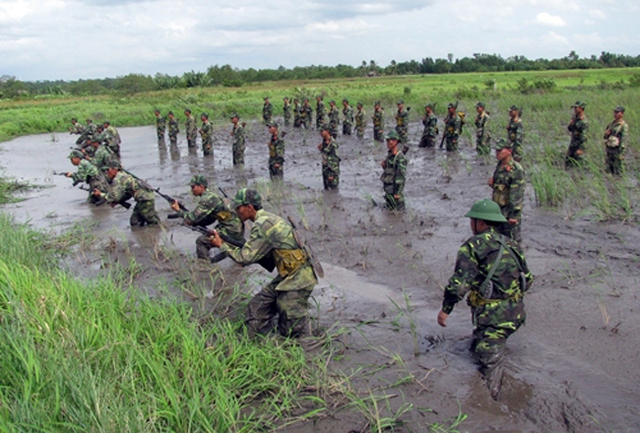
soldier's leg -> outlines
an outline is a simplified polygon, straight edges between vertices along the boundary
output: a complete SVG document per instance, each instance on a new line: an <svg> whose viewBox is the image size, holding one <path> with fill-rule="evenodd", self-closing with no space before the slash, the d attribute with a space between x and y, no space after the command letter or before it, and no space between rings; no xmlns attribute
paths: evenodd
<svg viewBox="0 0 640 433"><path fill-rule="evenodd" d="M197 258L202 259L208 260L210 256L210 250L213 246L210 241L209 237L205 235L200 235L196 240L196 254Z"/></svg>
<svg viewBox="0 0 640 433"><path fill-rule="evenodd" d="M424 133L421 137L421 139L418 146L419 148L423 148L428 147L428 142L429 136L425 134Z"/></svg>
<svg viewBox="0 0 640 433"><path fill-rule="evenodd" d="M137 206L139 210L139 214L143 221L143 225L145 223L149 225L156 225L160 223L160 219L155 209L155 200L144 201L138 202Z"/></svg>
<svg viewBox="0 0 640 433"><path fill-rule="evenodd" d="M279 291L277 296L278 318L278 328L279 332L282 336L296 338L303 336L308 333L308 299L312 293L312 288L292 291Z"/></svg>
<svg viewBox="0 0 640 433"><path fill-rule="evenodd" d="M132 212L130 218L130 225L133 226L144 226L145 221L140 212L140 203L142 202L136 202L134 208L133 206Z"/></svg>
<svg viewBox="0 0 640 433"><path fill-rule="evenodd" d="M273 327L272 319L278 314L277 298L278 294L275 289L277 283L273 282L265 287L250 300L247 309L245 321L250 331L254 333L265 334L269 332Z"/></svg>

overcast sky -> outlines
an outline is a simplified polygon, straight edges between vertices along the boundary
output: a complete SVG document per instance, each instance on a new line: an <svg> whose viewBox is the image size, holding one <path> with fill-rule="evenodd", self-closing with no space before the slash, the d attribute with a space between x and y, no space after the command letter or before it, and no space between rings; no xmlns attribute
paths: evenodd
<svg viewBox="0 0 640 433"><path fill-rule="evenodd" d="M229 64L241 69L347 64L356 66L374 59L381 67L395 61L420 60L425 57L445 58L449 52L456 58L482 53L496 53L503 56L524 55L530 59L564 57L573 49L582 57L606 51L634 56L640 54L640 2L636 0L428 0L379 1L341 0L178 1L104 0L0 0L0 75L12 75L23 81L64 79L69 80L123 76L129 73L180 75L188 71L206 71L208 66Z"/></svg>

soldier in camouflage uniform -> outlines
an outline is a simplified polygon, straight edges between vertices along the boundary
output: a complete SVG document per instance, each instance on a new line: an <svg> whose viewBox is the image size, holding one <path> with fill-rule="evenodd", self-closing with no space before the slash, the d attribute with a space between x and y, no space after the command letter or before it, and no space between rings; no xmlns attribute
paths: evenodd
<svg viewBox="0 0 640 433"><path fill-rule="evenodd" d="M177 145L177 139L179 132L179 125L177 121L174 116L174 112L170 111L168 113L168 133L171 145Z"/></svg>
<svg viewBox="0 0 640 433"><path fill-rule="evenodd" d="M458 140L462 125L462 122L456 111L457 106L449 102L447 109L448 110L447 115L444 120L444 132L445 146L447 151L458 151Z"/></svg>
<svg viewBox="0 0 640 433"><path fill-rule="evenodd" d="M90 188L89 196L87 200L91 203L98 205L103 204L104 200L94 196L91 192L95 189L104 189L104 183L101 174L92 163L85 159L84 154L78 150L73 150L69 156L71 163L78 168L77 172L67 172L65 177L72 178L74 186L81 182L84 182L88 184Z"/></svg>
<svg viewBox="0 0 640 433"><path fill-rule="evenodd" d="M334 100L331 100L329 103L330 106L328 115L329 123L331 130L331 134L333 138L337 138L338 132L338 127L340 123L339 111Z"/></svg>
<svg viewBox="0 0 640 433"><path fill-rule="evenodd" d="M264 98L264 102L262 111L262 115L264 123L267 125L271 123L273 114L273 108L272 104L271 104L268 96Z"/></svg>
<svg viewBox="0 0 640 433"><path fill-rule="evenodd" d="M476 148L477 154L482 156L490 154L490 143L491 135L487 125L490 119L488 114L485 110L485 104L482 102L477 102L476 107L477 115L475 120L476 132Z"/></svg>
<svg viewBox="0 0 640 433"><path fill-rule="evenodd" d="M155 209L155 197L154 192L144 187L131 175L121 170L122 168L117 159L112 159L107 165L106 172L107 178L111 180L111 189L107 194L98 189L94 190L93 194L97 197L103 198L114 206L119 203L133 197L136 202L130 218L130 226L158 225L160 220Z"/></svg>
<svg viewBox="0 0 640 433"><path fill-rule="evenodd" d="M481 200L473 205L471 209L465 216L471 218L470 224L473 235L459 248L454 272L445 288L442 308L438 315L437 321L441 326L446 327L446 320L456 304L468 294L467 302L471 309L474 328L471 349L476 356L482 373L493 398L497 400L500 392L503 371L502 364L507 338L525 323L526 316L523 300L524 293L533 282L533 275L529 270L524 256L517 244L499 234L495 226L506 221L496 204L490 200Z"/></svg>
<svg viewBox="0 0 640 433"><path fill-rule="evenodd" d="M366 114L363 108L362 102L357 102L357 110L355 116L355 124L357 136L359 138L363 138L366 126Z"/></svg>
<svg viewBox="0 0 640 433"><path fill-rule="evenodd" d="M500 139L496 144L496 156L498 163L494 172L493 176L489 179L488 184L493 190L492 198L499 206L503 216L508 220L499 227L500 233L518 242L521 242L521 214L524 198L525 185L524 172L520 164L512 159L512 149L504 139Z"/></svg>
<svg viewBox="0 0 640 433"><path fill-rule="evenodd" d="M76 141L76 144L81 145L89 138L96 134L97 132L97 125L93 123L91 118L87 118L86 121L86 126L84 127L82 132L79 137Z"/></svg>
<svg viewBox="0 0 640 433"><path fill-rule="evenodd" d="M191 110L187 108L184 111L185 117L186 115L185 124L187 144L189 148L195 148L197 144L197 140L198 132L197 123L195 118L192 114ZM203 147L204 150L204 144Z"/></svg>
<svg viewBox="0 0 640 433"><path fill-rule="evenodd" d="M285 149L284 135L279 134L278 124L274 122L267 125L267 126L271 135L270 142L268 143L269 153L269 158L268 163L270 176L271 180L283 180L283 169Z"/></svg>
<svg viewBox="0 0 640 433"><path fill-rule="evenodd" d="M523 145L524 129L522 121L520 117L520 110L516 105L512 105L509 110L510 121L506 128L507 130L507 139L509 146L513 151L513 159L518 162L522 161L523 149Z"/></svg>
<svg viewBox="0 0 640 433"><path fill-rule="evenodd" d="M157 138L160 143L164 143L165 139L166 125L166 120L164 116L162 116L160 110L156 109L154 112L156 117L156 122Z"/></svg>
<svg viewBox="0 0 640 433"><path fill-rule="evenodd" d="M196 175L190 181L191 191L194 196L198 198L194 211L185 211L180 209L180 203L176 200L171 204L171 208L176 212L178 216L184 219L184 223L191 226L198 226L205 227L217 221L216 229L224 235L240 243L244 243L244 226L236 214L228 208L221 197L208 189L208 182L203 175ZM206 235L201 235L196 240L196 254L198 258L210 260L210 249L213 248L210 237Z"/></svg>
<svg viewBox="0 0 640 433"><path fill-rule="evenodd" d="M301 124L303 125L305 129L309 129L311 124L311 120L313 115L313 110L309 103L309 102L308 98L304 98L303 103L301 110Z"/></svg>
<svg viewBox="0 0 640 433"><path fill-rule="evenodd" d="M382 161L381 165L384 170L380 178L383 184L383 188L385 196L386 207L391 210L402 210L405 208L404 189L406 178L406 174L407 160L403 152L399 151L398 146L400 138L397 132L394 130L388 133L386 140L388 151L386 159Z"/></svg>
<svg viewBox="0 0 640 433"><path fill-rule="evenodd" d="M343 99L342 103L343 105L343 110L342 110L344 118L343 123L343 135L352 135L352 128L354 120L353 109L349 104L348 99Z"/></svg>
<svg viewBox="0 0 640 433"><path fill-rule="evenodd" d="M325 122L325 106L323 100L323 96L319 94L316 98L316 129L321 130L322 127Z"/></svg>
<svg viewBox="0 0 640 433"><path fill-rule="evenodd" d="M384 137L384 109L379 101L374 102L374 113L372 117L373 123L373 133L375 141L383 141Z"/></svg>
<svg viewBox="0 0 640 433"><path fill-rule="evenodd" d="M423 148L425 147L430 148L434 148L436 144L436 139L439 132L437 124L437 118L434 113L434 108L435 104L428 103L430 104L425 105L425 115L422 120L424 127L420 142L419 147Z"/></svg>
<svg viewBox="0 0 640 433"><path fill-rule="evenodd" d="M623 119L625 111L624 107L619 106L614 109L614 121L607 126L604 136L606 157L605 161L608 172L615 175L620 175L624 173L624 167L623 162L625 155L626 143L629 131L629 126Z"/></svg>
<svg viewBox="0 0 640 433"><path fill-rule="evenodd" d="M278 317L278 332L285 337L300 337L308 332L308 299L317 283L317 278L305 250L296 241L292 226L282 218L262 209L260 196L257 191L250 189L240 189L234 199L236 211L242 222L249 220L254 222L249 239L241 249L223 242L216 232L212 238L212 243L239 264L246 265L252 264L269 255L273 257L279 274L265 287L250 300L245 321L252 332L264 334L272 330L272 319Z"/></svg>
<svg viewBox="0 0 640 433"><path fill-rule="evenodd" d="M210 123L208 113L204 112L200 116L202 123L202 125L199 131L201 136L202 144L203 155L208 156L213 156L214 153L213 148L213 127ZM195 140L193 140L194 146L195 144Z"/></svg>
<svg viewBox="0 0 640 433"><path fill-rule="evenodd" d="M239 116L237 113L233 113L231 117L231 121L233 125L232 132L231 130L232 142L233 165L241 169L244 165L245 140L244 125L246 124L239 122Z"/></svg>
<svg viewBox="0 0 640 433"><path fill-rule="evenodd" d="M294 128L298 128L301 127L302 123L302 118L301 113L302 111L300 103L298 98L294 98L293 103L294 122L293 124Z"/></svg>
<svg viewBox="0 0 640 433"><path fill-rule="evenodd" d="M117 157L109 148L109 147L103 144L99 144L98 139L89 139L91 145L94 149L93 156L91 160L92 163L98 170L101 174L110 160Z"/></svg>
<svg viewBox="0 0 640 433"><path fill-rule="evenodd" d="M318 146L318 148L322 154L322 173L324 189L334 189L339 186L340 164L340 157L337 155L338 145L330 133L330 125L324 124L321 130L322 141Z"/></svg>
<svg viewBox="0 0 640 433"><path fill-rule="evenodd" d="M74 134L81 135L84 131L84 126L79 123L76 118L72 118L71 121L72 126L69 129L70 134Z"/></svg>
<svg viewBox="0 0 640 433"><path fill-rule="evenodd" d="M567 127L568 130L571 134L571 140L565 159L565 167L567 168L575 166L580 166L583 159L584 152L586 148L586 144L588 139L587 134L589 127L588 121L585 116L584 112L586 105L584 102L578 101L570 107L574 109L574 115Z"/></svg>
<svg viewBox="0 0 640 433"><path fill-rule="evenodd" d="M283 104L284 126L289 126L292 115L292 106L290 102L288 97L284 97L283 100Z"/></svg>
<svg viewBox="0 0 640 433"><path fill-rule="evenodd" d="M120 159L120 152L121 138L116 128L107 120L103 124L104 129L103 136L106 143L109 148L113 153L117 155L118 159Z"/></svg>
<svg viewBox="0 0 640 433"><path fill-rule="evenodd" d="M398 134L400 138L400 141L403 146L402 152L405 153L408 149L407 145L408 141L409 109L404 109L404 102L402 99L397 102L397 112L395 116L396 122L396 127L395 129Z"/></svg>

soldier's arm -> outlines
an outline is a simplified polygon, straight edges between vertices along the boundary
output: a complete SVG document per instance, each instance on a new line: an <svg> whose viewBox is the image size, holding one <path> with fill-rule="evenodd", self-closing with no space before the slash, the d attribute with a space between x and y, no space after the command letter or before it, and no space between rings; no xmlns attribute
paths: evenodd
<svg viewBox="0 0 640 433"><path fill-rule="evenodd" d="M272 250L271 244L259 224L254 224L249 238L242 248L236 247L227 243L222 243L220 247L220 251L227 254L230 257L236 262L243 265L247 265L258 262L260 260Z"/></svg>
<svg viewBox="0 0 640 433"><path fill-rule="evenodd" d="M395 186L394 190L396 195L402 194L405 186L406 176L406 166L407 162L405 158L402 156L397 158L396 165L396 171L394 180Z"/></svg>
<svg viewBox="0 0 640 433"><path fill-rule="evenodd" d="M508 212L508 219L518 219L520 218L524 197L525 183L523 170L519 169L513 171L513 175L510 181L509 195L507 208Z"/></svg>
<svg viewBox="0 0 640 433"><path fill-rule="evenodd" d="M444 297L442 307L442 311L447 315L451 313L456 303L462 300L475 283L478 273L478 263L474 256L470 242L467 242L459 249L454 272L444 290Z"/></svg>

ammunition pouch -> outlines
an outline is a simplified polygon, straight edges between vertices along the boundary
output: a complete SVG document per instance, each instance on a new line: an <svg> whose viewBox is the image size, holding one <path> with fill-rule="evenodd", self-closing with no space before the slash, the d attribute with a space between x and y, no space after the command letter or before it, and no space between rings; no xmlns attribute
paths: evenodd
<svg viewBox="0 0 640 433"><path fill-rule="evenodd" d="M275 158L276 156L276 150L274 146L269 146L269 157L271 158Z"/></svg>
<svg viewBox="0 0 640 433"><path fill-rule="evenodd" d="M301 249L283 250L285 249L274 249L273 253L278 271L279 275L284 278L294 273L303 265L307 262L307 254Z"/></svg>
<svg viewBox="0 0 640 433"><path fill-rule="evenodd" d="M222 210L222 211L216 213L215 217L216 219L217 220L221 222L225 222L229 220L231 218L231 214L230 212L226 210Z"/></svg>
<svg viewBox="0 0 640 433"><path fill-rule="evenodd" d="M501 299L490 299L484 298L478 291L472 290L469 294L467 298L467 303L470 307L475 308L487 305L495 304L504 301L509 300L515 302L519 301L524 297L521 291L507 298Z"/></svg>
<svg viewBox="0 0 640 433"><path fill-rule="evenodd" d="M606 139L605 144L607 148L616 148L620 147L620 139L616 136L610 136L610 137Z"/></svg>
<svg viewBox="0 0 640 433"><path fill-rule="evenodd" d="M497 203L500 207L504 207L509 203L508 198L508 193L507 186L502 184L498 184L493 186L493 191L492 200Z"/></svg>

